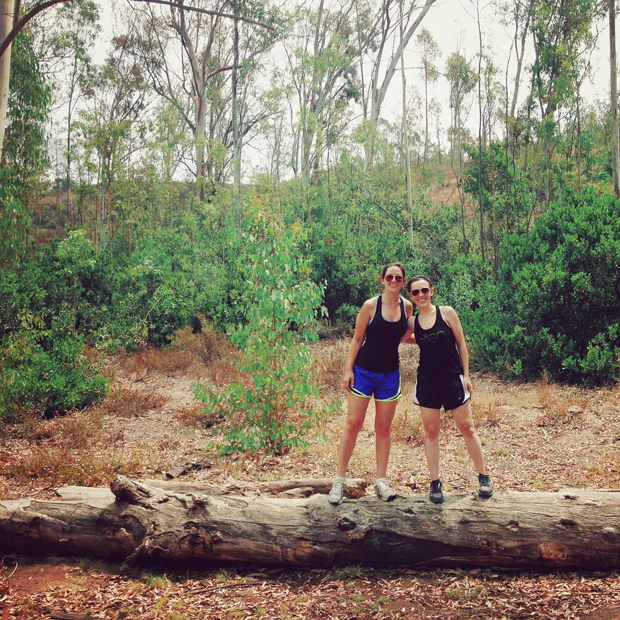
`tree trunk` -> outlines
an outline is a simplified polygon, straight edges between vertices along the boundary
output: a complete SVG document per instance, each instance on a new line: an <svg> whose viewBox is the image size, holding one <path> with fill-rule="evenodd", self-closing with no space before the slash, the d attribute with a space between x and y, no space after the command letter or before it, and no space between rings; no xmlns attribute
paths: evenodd
<svg viewBox="0 0 620 620"><path fill-rule="evenodd" d="M241 237L242 232L241 227L242 219L241 215L240 194L241 158L241 134L239 124L238 97L237 87L238 85L239 60L239 20L235 19L234 24L234 42L233 47L234 61L232 75L232 99L233 133L233 207L237 221L238 235ZM236 3L234 6L235 15L238 14L239 7Z"/></svg>
<svg viewBox="0 0 620 620"><path fill-rule="evenodd" d="M379 63L373 69L371 81L371 107L370 116L371 130L369 139L370 143L367 148L365 162L365 171L373 164L375 141L375 135L381 110L388 88L397 68L400 56L399 50L394 50L385 71L381 85L379 85ZM426 0L414 22L403 35L401 47L405 48L420 24L436 0ZM385 44L390 26L389 6L390 2L385 4L385 19L382 27L384 32L381 42L381 51ZM378 54L377 63L381 60L382 54Z"/></svg>
<svg viewBox="0 0 620 620"><path fill-rule="evenodd" d="M408 227L409 241L412 247L414 242L413 235L413 215L412 192L411 167L408 133L408 115L406 95L406 80L404 62L403 27L403 0L400 0L400 4L399 8L400 12L399 26L400 42L400 53L403 103L403 128L405 153L407 200L409 219Z"/></svg>
<svg viewBox="0 0 620 620"><path fill-rule="evenodd" d="M609 0L609 23L610 45L610 67L611 89L611 105L612 127L612 173L615 196L620 199L620 156L618 118L618 104L616 50L615 7L615 0Z"/></svg>
<svg viewBox="0 0 620 620"><path fill-rule="evenodd" d="M485 213L484 206L484 197L482 185L483 149L483 115L482 92L482 72L483 42L480 15L480 2L478 0L476 5L479 42L478 77L478 86L479 132L478 139L479 137L478 188L478 197L480 220L480 235L481 257L483 264L486 262L485 255L485 241L484 218Z"/></svg>
<svg viewBox="0 0 620 620"><path fill-rule="evenodd" d="M10 73L11 55L11 48L10 45L0 59L0 153L1 155L3 145L6 123L6 118L8 107ZM13 28L14 18L14 0L0 0L0 42L4 41Z"/></svg>
<svg viewBox="0 0 620 620"><path fill-rule="evenodd" d="M202 492L199 486L174 483L170 490L131 481L121 476L111 484L113 495L106 489L67 488L59 490L62 501L39 501L32 499L0 502L0 548L5 552L86 556L129 561L159 559L319 567L354 564L426 568L436 566L529 568L548 570L614 570L620 568L620 491L566 490L555 493L524 493L499 490L492 499L483 500L474 495L447 495L444 505L432 505L425 496L399 496L388 504L370 496L332 506L324 495L289 499L260 496L258 485L251 485L244 495L226 495Z"/></svg>

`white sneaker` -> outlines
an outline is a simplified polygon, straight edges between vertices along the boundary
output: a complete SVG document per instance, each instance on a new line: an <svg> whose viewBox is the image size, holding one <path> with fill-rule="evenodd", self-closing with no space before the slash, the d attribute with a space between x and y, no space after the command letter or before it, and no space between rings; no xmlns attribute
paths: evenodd
<svg viewBox="0 0 620 620"><path fill-rule="evenodd" d="M339 505L343 500L343 495L346 484L346 480L339 480L337 479L334 483L328 497L329 502L334 505Z"/></svg>
<svg viewBox="0 0 620 620"><path fill-rule="evenodd" d="M396 497L396 493L390 486L386 478L376 479L375 486L375 491L378 498L384 501L388 501Z"/></svg>

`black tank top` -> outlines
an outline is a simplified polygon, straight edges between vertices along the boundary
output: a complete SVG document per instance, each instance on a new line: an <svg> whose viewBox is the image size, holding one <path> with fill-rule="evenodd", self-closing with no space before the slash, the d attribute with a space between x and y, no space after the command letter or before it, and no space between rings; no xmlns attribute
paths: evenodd
<svg viewBox="0 0 620 620"><path fill-rule="evenodd" d="M375 314L367 326L365 340L355 360L355 365L371 372L380 373L387 373L399 370L399 358L398 349L400 340L407 330L407 319L404 299L400 296L400 306L401 314L399 319L393 322L389 321L382 316L382 297L380 294L377 299Z"/></svg>
<svg viewBox="0 0 620 620"><path fill-rule="evenodd" d="M452 330L442 317L439 306L436 306L436 318L434 326L427 330L421 327L416 315L414 322L414 333L416 341L420 349L420 361L418 369L418 377L422 376L428 380L440 379L450 375L463 375L463 369L454 335Z"/></svg>

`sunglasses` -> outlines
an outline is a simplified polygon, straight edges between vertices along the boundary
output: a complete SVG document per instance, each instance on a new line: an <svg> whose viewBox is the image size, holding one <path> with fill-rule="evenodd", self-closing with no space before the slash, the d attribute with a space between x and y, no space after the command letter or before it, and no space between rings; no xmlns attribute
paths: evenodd
<svg viewBox="0 0 620 620"><path fill-rule="evenodd" d="M428 294L430 289L426 287L419 289L414 289L410 291L410 295L414 297L418 296L420 293L424 294Z"/></svg>
<svg viewBox="0 0 620 620"><path fill-rule="evenodd" d="M401 282L403 281L403 277L399 275L395 275L389 274L384 277L384 279L389 282L390 282L394 279L397 282Z"/></svg>

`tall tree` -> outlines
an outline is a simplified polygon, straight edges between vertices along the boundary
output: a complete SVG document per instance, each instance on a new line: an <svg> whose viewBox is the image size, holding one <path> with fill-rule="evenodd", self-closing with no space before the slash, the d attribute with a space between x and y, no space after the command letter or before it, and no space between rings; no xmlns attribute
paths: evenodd
<svg viewBox="0 0 620 620"><path fill-rule="evenodd" d="M409 217L409 242L413 248L413 206L410 152L409 145L408 120L406 92L406 78L404 62L403 18L403 0L400 0L400 8L399 21L400 27L399 32L400 52L402 87L403 115L403 134L404 138L405 154L407 197L407 201Z"/></svg>
<svg viewBox="0 0 620 620"><path fill-rule="evenodd" d="M81 87L88 79L88 74L92 66L91 52L100 29L99 22L99 6L92 0L74 0L73 2L60 5L54 13L48 12L53 15L53 22L46 25L46 38L47 58L42 58L51 69L54 81L65 88L56 90L56 101L56 105L65 105L67 110L66 123L66 149L65 154L66 194L66 217L70 217L72 194L71 185L72 146L72 124L75 111L81 97ZM64 76L65 83L60 82Z"/></svg>
<svg viewBox="0 0 620 620"><path fill-rule="evenodd" d="M615 0L608 0L609 8L609 26L610 48L610 93L612 125L612 174L615 196L620 199L620 145L618 119L618 99L617 76L616 34L616 17Z"/></svg>
<svg viewBox="0 0 620 620"><path fill-rule="evenodd" d="M531 68L531 83L530 104L537 102L540 116L540 135L544 144L546 159L546 204L549 205L552 195L552 159L555 148L555 140L557 129L556 113L572 95L587 62L588 54L595 42L591 29L593 19L602 8L597 0L574 0L570 2L563 0L539 0L532 22L532 32L535 50L535 60Z"/></svg>
<svg viewBox="0 0 620 620"><path fill-rule="evenodd" d="M30 28L23 28L13 44L13 63L7 108L7 122L2 160L0 164L0 266L14 259L23 248L30 228L33 202L37 192L37 181L42 178L48 162L45 128L51 97L50 89L33 50L34 36Z"/></svg>
<svg viewBox="0 0 620 620"><path fill-rule="evenodd" d="M2 149L4 138L8 105L11 58L11 47L9 46L0 59L0 154L2 153ZM0 42L5 41L13 29L14 23L14 0L0 0Z"/></svg>
<svg viewBox="0 0 620 620"><path fill-rule="evenodd" d="M425 165L428 160L429 135L429 85L437 82L440 74L438 68L435 63L441 54L440 47L427 29L423 28L416 38L419 56L421 61L420 72L424 80L425 112L424 161Z"/></svg>
<svg viewBox="0 0 620 620"><path fill-rule="evenodd" d="M325 113L332 102L339 100L349 100L356 97L356 60L359 53L351 15L354 0L349 0L346 5L326 5L325 0L320 0L316 12L302 7L298 13L297 29L292 42L293 49L286 49L294 86L298 99L300 138L299 143L301 155L300 168L307 218L311 220L311 208L309 191L310 175L315 159L323 149L322 138L324 131Z"/></svg>
<svg viewBox="0 0 620 620"><path fill-rule="evenodd" d="M82 136L82 147L96 154L98 174L97 224L96 242L98 249L103 250L108 244L114 221L119 215L115 210L112 193L112 184L134 153L147 145L138 138L144 131L140 124L145 118L145 111L149 104L149 89L142 67L127 50L127 42L131 37L132 24L129 24L129 34L113 39L114 48L104 64L95 73L90 84L85 88L88 104L85 110L80 111L80 119L76 124Z"/></svg>
<svg viewBox="0 0 620 620"><path fill-rule="evenodd" d="M468 253L468 243L465 225L465 198L463 188L463 150L462 146L464 129L463 121L468 113L467 99L474 89L476 84L476 74L468 60L457 51L451 54L447 59L445 73L450 85L450 103L452 122L450 130L451 142L451 162L454 167L455 146L456 148L457 176L461 207L461 219L463 252Z"/></svg>
<svg viewBox="0 0 620 620"><path fill-rule="evenodd" d="M380 11L379 31L375 45L377 50L372 61L372 70L368 88L370 92L369 136L366 151L365 165L367 169L374 161L374 144L378 120L388 89L397 67L400 59L400 47L395 45L389 58L384 58L388 41L395 35L396 29L401 27L398 15L399 8L395 0L382 0ZM436 0L412 0L403 12L403 40L402 47L406 48L418 27Z"/></svg>

